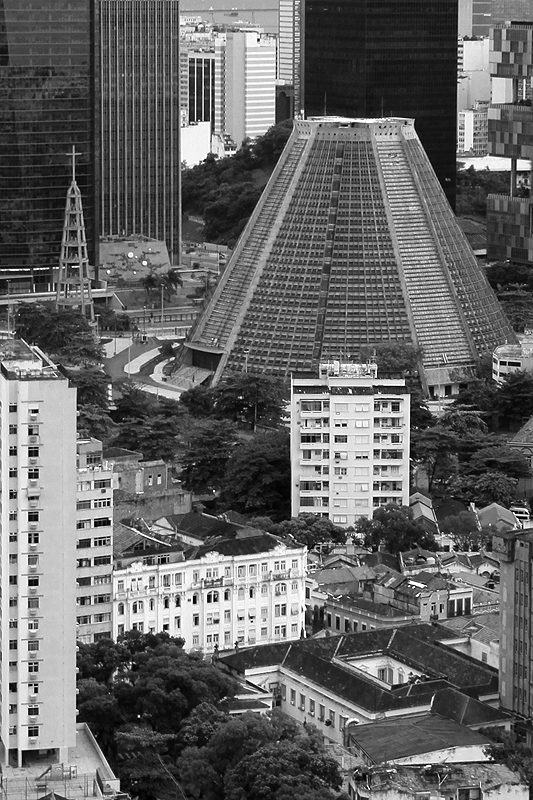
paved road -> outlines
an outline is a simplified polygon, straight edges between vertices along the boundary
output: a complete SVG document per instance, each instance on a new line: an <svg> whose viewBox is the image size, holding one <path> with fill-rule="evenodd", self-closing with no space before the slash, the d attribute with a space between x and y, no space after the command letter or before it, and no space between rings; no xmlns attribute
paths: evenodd
<svg viewBox="0 0 533 800"><path fill-rule="evenodd" d="M111 379L113 383L124 380L130 379L130 376L124 369L125 365L142 355L161 346L161 342L155 338L149 337L145 343L135 341L127 348L115 356L104 360L104 368L106 373ZM136 373L131 377L136 383L141 384L144 390L156 395L178 400L182 390L177 388L171 389L154 380L149 376L154 367L143 367L140 372Z"/></svg>

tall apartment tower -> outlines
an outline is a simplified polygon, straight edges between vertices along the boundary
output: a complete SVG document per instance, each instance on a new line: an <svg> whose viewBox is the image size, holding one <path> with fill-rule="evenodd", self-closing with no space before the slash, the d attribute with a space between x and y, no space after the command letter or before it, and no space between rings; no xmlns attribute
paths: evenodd
<svg viewBox="0 0 533 800"><path fill-rule="evenodd" d="M2 615L1 707L0 730L3 762L21 765L25 751L56 749L59 762L66 762L66 748L74 746L76 738L76 654L75 551L76 502L76 393L64 375L39 349L14 339L3 344L0 351L1 451L2 475L1 545L2 593L0 602Z"/></svg>
<svg viewBox="0 0 533 800"><path fill-rule="evenodd" d="M69 157L73 144L77 152L77 182L83 199L89 261L95 265L98 252L99 223L97 206L99 167L98 133L95 122L96 86L97 75L94 57L95 29L98 11L90 0L0 0L0 294L32 288L48 289L59 260L65 205L65 195L70 182L71 164Z"/></svg>
<svg viewBox="0 0 533 800"><path fill-rule="evenodd" d="M487 255L489 259L509 260L521 263L533 263L533 231L532 226L533 198L519 191L517 184L517 159L529 159L531 168L533 161L533 9L529 10L530 23L510 23L491 31L490 61L492 80L492 102L488 112L488 126L489 152L493 155L511 158L511 171L510 190L508 195L489 195L487 202Z"/></svg>
<svg viewBox="0 0 533 800"><path fill-rule="evenodd" d="M172 264L178 263L180 255L181 224L180 203L180 152L179 143L180 121L179 0L95 0L99 10L100 82L100 120L102 149L101 172L101 223L103 235L140 234L166 242Z"/></svg>
<svg viewBox="0 0 533 800"><path fill-rule="evenodd" d="M383 341L410 342L422 349L422 378L430 395L452 394L471 373L470 369L480 355L516 338L452 213L409 118L368 120L323 118L296 121L290 138L210 300L184 344L181 357L183 365L212 370L215 384L226 370L263 371L287 377L293 372L316 372L321 362L357 360L360 349Z"/></svg>
<svg viewBox="0 0 533 800"><path fill-rule="evenodd" d="M292 517L302 513L312 513L327 517L338 526L351 526L362 517L371 517L375 509L390 503L409 505L409 439L410 397L406 390L404 380L381 380L377 378L377 367L374 363L365 365L335 362L321 364L317 375L292 375L291 410L291 455Z"/></svg>
<svg viewBox="0 0 533 800"><path fill-rule="evenodd" d="M111 637L112 625L112 596L113 516L113 467L102 460L102 441L90 438L78 438L77 442L76 567L77 640L87 644Z"/></svg>
<svg viewBox="0 0 533 800"><path fill-rule="evenodd" d="M495 535L493 539L493 553L500 558L500 616L501 620L500 659L500 702L503 707L527 718L533 717L532 643L533 607L531 600L533 593L533 533L529 530L521 532L516 531Z"/></svg>
<svg viewBox="0 0 533 800"><path fill-rule="evenodd" d="M455 193L456 156L457 54L458 0L440 0L436 2L422 2L414 0L302 0L302 107L306 116L335 115L350 117L370 117L397 116L414 118L418 135L448 199L453 205Z"/></svg>

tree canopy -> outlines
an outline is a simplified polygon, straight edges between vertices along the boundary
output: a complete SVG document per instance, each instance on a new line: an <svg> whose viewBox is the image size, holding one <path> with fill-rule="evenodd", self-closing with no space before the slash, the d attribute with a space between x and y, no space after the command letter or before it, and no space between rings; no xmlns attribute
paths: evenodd
<svg viewBox="0 0 533 800"><path fill-rule="evenodd" d="M90 323L84 315L70 309L57 311L50 305L23 303L17 307L14 317L15 334L29 343L37 345L54 360L68 366L91 366L101 361L103 353L101 345L97 341Z"/></svg>
<svg viewBox="0 0 533 800"><path fill-rule="evenodd" d="M422 525L413 519L412 511L407 507L391 504L375 509L372 519L363 518L357 521L354 527L356 534L362 537L365 545L375 551L384 546L387 551L394 554L408 550L418 546L430 550L436 550L437 546L433 536L425 531Z"/></svg>
<svg viewBox="0 0 533 800"><path fill-rule="evenodd" d="M234 156L219 159L211 153L200 165L182 170L182 204L184 212L202 215L205 223L205 237L209 241L233 245L244 228L289 137L292 129L292 120L287 120L271 128L254 142L245 141Z"/></svg>
<svg viewBox="0 0 533 800"><path fill-rule="evenodd" d="M333 800L341 786L341 779L336 762L325 754L321 738L312 725L300 729L291 721L273 713L272 719L250 714L219 721L205 744L187 747L178 761L178 768L186 797L214 800L279 800L283 798L297 800Z"/></svg>
<svg viewBox="0 0 533 800"><path fill-rule="evenodd" d="M290 515L290 482L291 476L290 453L290 438L287 431L263 433L233 449L226 465L222 489L222 502L226 507L244 514L266 515L276 520L284 519Z"/></svg>
<svg viewBox="0 0 533 800"><path fill-rule="evenodd" d="M175 800L177 789L182 800L264 800L308 800L334 800L342 783L337 763L325 753L322 735L311 725L301 727L275 710L269 717L250 713L235 717L227 713L227 702L239 688L232 678L198 655L187 654L182 650L183 641L164 634L143 634L131 631L115 643L110 640L80 645L78 664L80 668L79 718L89 724L121 779L124 789L140 800Z"/></svg>
<svg viewBox="0 0 533 800"><path fill-rule="evenodd" d="M196 493L215 492L223 488L225 471L233 449L237 444L237 433L235 425L225 420L208 419L199 421L190 431L187 438L187 447L181 458L181 479L185 488Z"/></svg>

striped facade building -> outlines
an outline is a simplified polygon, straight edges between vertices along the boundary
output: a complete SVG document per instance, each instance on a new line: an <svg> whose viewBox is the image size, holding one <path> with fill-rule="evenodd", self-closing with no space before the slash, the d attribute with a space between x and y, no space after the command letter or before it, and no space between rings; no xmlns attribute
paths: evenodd
<svg viewBox="0 0 533 800"><path fill-rule="evenodd" d="M179 145L180 111L179 8L179 0L97 0L99 8L99 45L101 156L101 233L106 236L140 234L166 242L172 265L179 258L181 218L180 209L180 150Z"/></svg>

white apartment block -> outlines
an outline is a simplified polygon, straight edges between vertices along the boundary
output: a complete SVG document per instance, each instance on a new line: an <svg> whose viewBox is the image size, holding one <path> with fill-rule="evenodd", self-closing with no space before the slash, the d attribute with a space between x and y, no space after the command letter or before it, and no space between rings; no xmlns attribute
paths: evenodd
<svg viewBox="0 0 533 800"><path fill-rule="evenodd" d="M488 103L479 105L478 103L476 107L458 112L458 128L457 153L468 153L478 156L482 156L488 154Z"/></svg>
<svg viewBox="0 0 533 800"><path fill-rule="evenodd" d="M170 635L184 637L186 650L201 649L208 653L218 649L232 648L235 644L246 645L298 639L305 626L305 596L306 548L257 530L243 529L232 536L198 547L181 550L162 547L124 552L116 562L113 577L113 638L131 629L147 632L167 631Z"/></svg>
<svg viewBox="0 0 533 800"><path fill-rule="evenodd" d="M85 643L91 643L103 638L112 638L112 604L111 593L112 587L113 523L113 474L111 466L102 461L102 443L95 439L77 439L78 468L77 473L76 533L77 635L78 640Z"/></svg>
<svg viewBox="0 0 533 800"><path fill-rule="evenodd" d="M377 365L343 364L336 361L320 365L319 374L315 377L309 374L293 376L291 398L291 436L292 514L313 513L326 517L338 526L351 526L361 517L371 517L375 509L389 503L409 505L409 450L410 398L403 379L377 379Z"/></svg>
<svg viewBox="0 0 533 800"><path fill-rule="evenodd" d="M75 570L76 484L76 392L62 372L37 348L18 340L11 340L2 344L0 355L1 482L3 501L1 506L2 636L0 723L3 762L21 766L24 754L30 751L55 750L59 761L66 761L67 748L76 744L76 631Z"/></svg>
<svg viewBox="0 0 533 800"><path fill-rule="evenodd" d="M228 32L226 36L224 79L225 107L225 132L229 133L239 147L245 138L254 139L264 134L275 122L276 50L275 39L263 36L255 32Z"/></svg>

